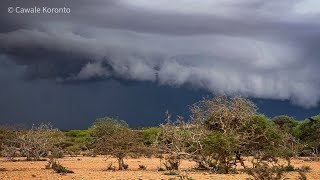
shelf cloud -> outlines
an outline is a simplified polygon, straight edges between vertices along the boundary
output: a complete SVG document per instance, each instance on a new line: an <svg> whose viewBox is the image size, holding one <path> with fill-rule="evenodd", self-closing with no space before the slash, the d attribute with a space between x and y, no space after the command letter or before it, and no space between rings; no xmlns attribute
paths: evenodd
<svg viewBox="0 0 320 180"><path fill-rule="evenodd" d="M313 9L309 2L304 4L299 0L268 0L219 0L215 1L203 0L196 3L191 0L159 0L155 1L143 0L130 1L126 0L93 0L43 2L25 0L18 5L23 6L41 5L53 7L68 6L71 10L70 14L57 15L43 14L9 14L3 11L0 18L2 24L0 30L0 52L2 59L7 59L23 67L25 79L48 79L61 83L87 83L92 80L105 81L112 79L122 81L144 81L151 82L161 85L168 85L176 87L187 86L206 90L215 94L239 95L258 98L289 100L293 103L307 108L317 106L320 99L320 54L318 48L320 44L320 24L316 21L320 16L320 11ZM16 6L15 2L2 2L3 7Z"/></svg>

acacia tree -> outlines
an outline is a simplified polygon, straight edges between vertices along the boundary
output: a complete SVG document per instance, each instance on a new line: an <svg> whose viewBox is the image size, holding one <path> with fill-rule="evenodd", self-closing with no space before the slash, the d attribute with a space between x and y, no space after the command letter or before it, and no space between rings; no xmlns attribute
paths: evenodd
<svg viewBox="0 0 320 180"><path fill-rule="evenodd" d="M223 96L218 96L211 99L204 99L191 107L192 114L190 122L184 122L180 117L177 122L168 122L161 126L162 130L159 138L160 144L160 148L169 152L170 157L183 158L191 158L198 163L199 167L220 173L228 173L236 167L238 161L245 169L246 167L242 157L243 154L256 156L256 160L269 159L275 160L276 153L270 153L275 152L275 148L279 148L285 149L286 145L282 140L283 139L278 130L273 127L266 117L262 116L257 116L256 107L252 102L244 98L238 97L230 98Z"/></svg>
<svg viewBox="0 0 320 180"><path fill-rule="evenodd" d="M9 152L5 151L9 148L7 147L12 147L16 145L14 141L17 137L16 136L17 134L13 129L4 127L0 127L0 155L9 157L8 156L12 157L14 156L14 152L9 153ZM12 155L9 155L10 154Z"/></svg>
<svg viewBox="0 0 320 180"><path fill-rule="evenodd" d="M244 98L238 97L229 98L225 96L216 96L215 98L209 99L205 99L193 105L191 109L192 115L192 123L196 123L198 127L206 130L207 135L203 142L205 151L204 152L205 155L210 157L206 162L207 166L211 165L217 171L224 171L226 174L232 166L235 165L235 160L239 160L243 166L244 164L240 154L242 153L241 144L244 136L240 133L244 124L249 121L252 116L256 114L256 106L250 101Z"/></svg>
<svg viewBox="0 0 320 180"><path fill-rule="evenodd" d="M272 117L272 122L282 131L286 132L290 134L293 134L293 131L295 127L299 124L298 121L297 121L292 117L285 115L279 115L281 116L277 116L273 118Z"/></svg>
<svg viewBox="0 0 320 180"><path fill-rule="evenodd" d="M317 155L319 155L320 153L320 115L319 115L312 117L312 120L308 119L307 119L303 121L298 124L294 131L295 136L303 143L304 143L306 149L310 149L312 150L312 154Z"/></svg>
<svg viewBox="0 0 320 180"><path fill-rule="evenodd" d="M127 124L123 121L121 121L110 118L102 118L97 120L93 125L90 131L93 138L92 140L95 146L94 150L98 153L104 155L109 155L113 157L117 158L119 170L122 170L126 168L126 166L124 162L124 158L128 156L129 153L141 153L146 149L143 145L143 135L139 132L129 129Z"/></svg>
<svg viewBox="0 0 320 180"><path fill-rule="evenodd" d="M192 115L191 119L193 123L199 124L209 130L213 130L220 131L224 133L231 132L237 132L240 128L242 124L250 119L250 117L256 114L256 108L255 104L248 100L244 98L238 97L229 98L225 96L217 96L211 99L206 99L206 98L199 102L194 104L191 108Z"/></svg>
<svg viewBox="0 0 320 180"><path fill-rule="evenodd" d="M12 158L18 150L22 156L26 156L28 160L39 160L43 157L47 156L51 152L58 150L58 145L62 140L64 136L59 130L52 128L51 124L45 124L43 123L39 125L33 125L31 129L25 131L21 131L17 132L16 138L9 141L11 142L9 146L7 145L3 147L6 155L11 158Z"/></svg>
<svg viewBox="0 0 320 180"><path fill-rule="evenodd" d="M299 142L297 137L295 137L294 133L294 129L296 128L299 123L292 117L285 115L280 115L282 116L277 116L273 118L272 117L272 121L275 126L278 130L282 132L282 136L284 140L285 143L287 143L287 146L291 148L291 152L292 151L298 152L301 144Z"/></svg>
<svg viewBox="0 0 320 180"><path fill-rule="evenodd" d="M224 96L218 96L212 99L204 99L191 107L192 116L190 122L184 122L180 116L176 122L172 123L168 117L167 119L167 123L161 126L163 130L159 137L161 144L160 148L170 152L170 159L178 159L185 157L195 160L198 163L199 167L218 171L223 165L225 173L230 169L230 165L233 164L233 155L237 148L238 143L240 140L237 134L241 128L241 125L256 113L255 105L249 101L245 99L237 97L230 99ZM241 160L239 154L238 156L240 161ZM238 154L241 152L237 151Z"/></svg>
<svg viewBox="0 0 320 180"><path fill-rule="evenodd" d="M159 126L161 129L157 141L158 148L160 153L167 154L165 160L164 164L167 170L178 170L180 164L180 160L184 158L196 159L198 153L202 148L201 140L203 137L204 133L200 131L196 128L192 124L184 122L183 118L180 116L178 116L177 121L173 122L171 120L171 115L167 110L166 115L166 123Z"/></svg>

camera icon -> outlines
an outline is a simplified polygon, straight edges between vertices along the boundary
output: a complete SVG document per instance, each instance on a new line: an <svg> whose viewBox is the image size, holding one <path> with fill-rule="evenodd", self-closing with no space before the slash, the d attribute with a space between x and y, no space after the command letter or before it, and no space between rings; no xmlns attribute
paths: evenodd
<svg viewBox="0 0 320 180"><path fill-rule="evenodd" d="M13 13L14 12L14 8L12 7L8 7L8 13Z"/></svg>

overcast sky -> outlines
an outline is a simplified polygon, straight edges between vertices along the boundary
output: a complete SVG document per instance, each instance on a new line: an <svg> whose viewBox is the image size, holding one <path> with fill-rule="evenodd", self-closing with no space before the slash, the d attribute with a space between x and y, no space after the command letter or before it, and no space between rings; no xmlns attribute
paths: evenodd
<svg viewBox="0 0 320 180"><path fill-rule="evenodd" d="M76 121L76 128L86 128L96 117L115 116L126 120L134 126L159 124L163 119L165 109L173 110L178 114L187 114L187 105L198 100L203 96L213 94L239 95L251 98L261 106L259 110L270 116L284 113L303 118L320 113L319 103L320 99L320 50L320 2L316 0L205 0L198 1L192 0L67 0L45 1L29 0L2 0L0 10L0 122L18 123L31 123L35 121L51 121L61 127L71 128ZM26 14L8 13L8 7L70 7L71 14Z"/></svg>

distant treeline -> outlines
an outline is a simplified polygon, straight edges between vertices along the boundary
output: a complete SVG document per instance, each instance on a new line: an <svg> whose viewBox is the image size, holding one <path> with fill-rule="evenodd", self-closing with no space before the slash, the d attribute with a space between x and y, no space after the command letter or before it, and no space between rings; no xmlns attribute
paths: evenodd
<svg viewBox="0 0 320 180"><path fill-rule="evenodd" d="M31 129L18 129L7 127L0 128L1 155L12 159L17 156L23 156L30 160L38 160L45 157L58 158L68 155L75 156L80 154L89 156L104 155L118 158L118 170L129 168L123 160L127 157L138 157L142 156L149 157L155 156L160 158L161 165L158 169L178 170L182 159L188 159L196 162L198 170L206 170L217 173L237 173L239 164L243 170L256 178L267 169L270 176L278 176L287 170L297 170L290 163L291 158L302 156L318 156L320 145L320 114L298 122L294 117L283 115L275 117L271 119L257 112L255 103L240 97L232 97L218 96L212 99L204 99L190 106L191 116L187 121L179 115L173 121L170 113L166 111L166 120L158 127L153 127L138 129L131 129L125 121L107 117L98 119L86 130L74 130L60 131L47 124L34 125ZM279 158L287 160L287 165L277 163ZM244 157L252 157L249 166Z"/></svg>

